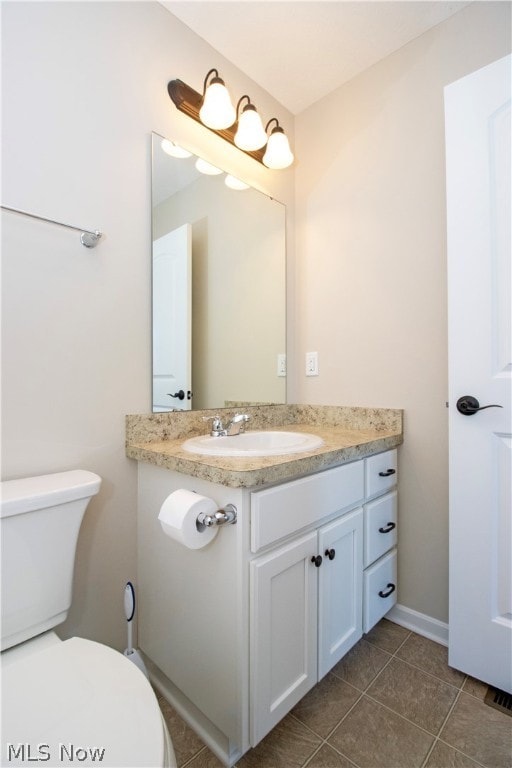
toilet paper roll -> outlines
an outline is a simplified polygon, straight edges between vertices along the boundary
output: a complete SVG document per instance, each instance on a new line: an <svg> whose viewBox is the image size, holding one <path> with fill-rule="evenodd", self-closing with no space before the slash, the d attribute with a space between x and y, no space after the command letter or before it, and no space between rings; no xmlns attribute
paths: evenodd
<svg viewBox="0 0 512 768"><path fill-rule="evenodd" d="M214 514L217 510L217 504L209 498L185 489L179 489L170 494L162 504L158 518L165 534L189 549L199 549L204 547L214 539L218 531L218 527L209 527L199 531L196 523L199 513Z"/></svg>

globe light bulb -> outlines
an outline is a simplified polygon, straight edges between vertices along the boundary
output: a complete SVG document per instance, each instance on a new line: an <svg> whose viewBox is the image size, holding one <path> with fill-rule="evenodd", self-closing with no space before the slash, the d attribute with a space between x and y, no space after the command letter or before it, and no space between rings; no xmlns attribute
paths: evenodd
<svg viewBox="0 0 512 768"><path fill-rule="evenodd" d="M265 145L267 141L267 135L262 124L261 119L253 104L249 103L244 107L243 111L238 120L238 128L234 138L236 146L245 151L251 151L259 149Z"/></svg>
<svg viewBox="0 0 512 768"><path fill-rule="evenodd" d="M199 115L203 124L210 128L217 130L228 128L236 121L236 112L233 106L227 89L222 79L218 77L214 77L206 89Z"/></svg>
<svg viewBox="0 0 512 768"><path fill-rule="evenodd" d="M266 150L263 159L263 163L268 167L272 169L283 169L291 165L294 159L293 153L291 152L288 140L283 130L280 126L274 127L268 140Z"/></svg>

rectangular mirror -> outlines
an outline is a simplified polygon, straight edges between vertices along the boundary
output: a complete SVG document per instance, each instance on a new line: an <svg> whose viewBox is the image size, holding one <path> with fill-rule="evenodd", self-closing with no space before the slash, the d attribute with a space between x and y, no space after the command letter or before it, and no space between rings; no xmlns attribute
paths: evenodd
<svg viewBox="0 0 512 768"><path fill-rule="evenodd" d="M186 158L172 155L180 150L173 142L153 133L152 142L152 412L195 409L210 409L261 404L286 403L286 255L285 206L218 169L214 175L206 164L200 172L201 159L189 154Z"/></svg>

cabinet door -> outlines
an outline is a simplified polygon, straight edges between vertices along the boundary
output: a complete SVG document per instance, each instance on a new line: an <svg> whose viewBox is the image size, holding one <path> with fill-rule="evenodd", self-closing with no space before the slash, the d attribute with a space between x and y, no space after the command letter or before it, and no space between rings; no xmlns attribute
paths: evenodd
<svg viewBox="0 0 512 768"><path fill-rule="evenodd" d="M311 562L311 558L318 554L317 535L315 531L251 562L251 602L250 611L251 631L250 635L251 651L251 745L255 746L305 694L317 682L317 602L318 568Z"/></svg>
<svg viewBox="0 0 512 768"><path fill-rule="evenodd" d="M363 510L360 508L319 529L319 546L323 561L319 571L319 680L323 677L347 652L362 636L362 582L363 560Z"/></svg>

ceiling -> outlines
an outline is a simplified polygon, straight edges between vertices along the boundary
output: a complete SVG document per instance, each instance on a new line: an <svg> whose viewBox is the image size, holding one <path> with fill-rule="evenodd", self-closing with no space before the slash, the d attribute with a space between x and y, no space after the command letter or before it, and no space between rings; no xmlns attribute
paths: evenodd
<svg viewBox="0 0 512 768"><path fill-rule="evenodd" d="M162 0L161 4L274 97L293 114L297 114L353 77L465 7L469 2L451 2L443 0L308 0L191 0L183 1Z"/></svg>

